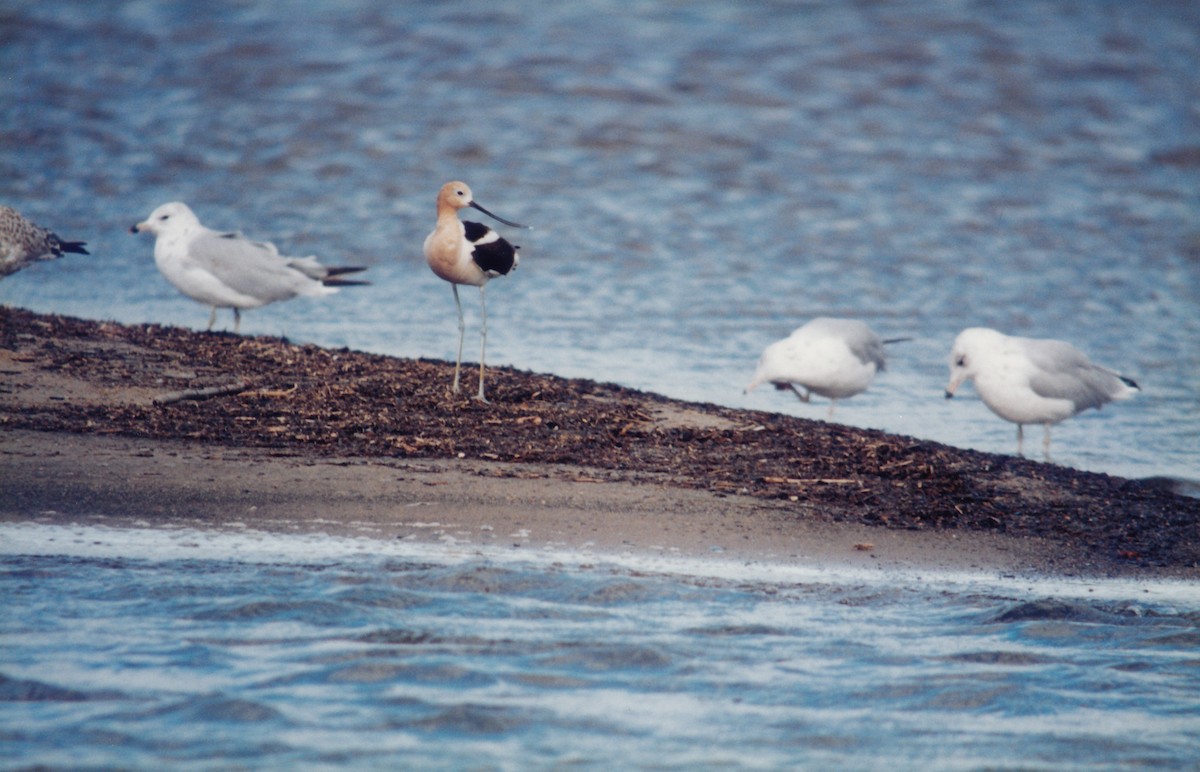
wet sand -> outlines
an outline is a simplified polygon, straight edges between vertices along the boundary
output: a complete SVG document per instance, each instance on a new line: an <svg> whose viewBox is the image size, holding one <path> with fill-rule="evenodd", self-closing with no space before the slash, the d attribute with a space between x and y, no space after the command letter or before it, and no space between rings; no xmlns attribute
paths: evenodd
<svg viewBox="0 0 1200 772"><path fill-rule="evenodd" d="M0 520L300 530L520 549L561 548L602 552L642 552L804 563L1066 575L1196 578L1200 573L1200 502L1155 481L1133 481L789 416L681 402L616 386L503 369L489 370L489 406L448 392L452 365L297 345L278 339L200 333L151 325L125 326L0 308Z"/></svg>

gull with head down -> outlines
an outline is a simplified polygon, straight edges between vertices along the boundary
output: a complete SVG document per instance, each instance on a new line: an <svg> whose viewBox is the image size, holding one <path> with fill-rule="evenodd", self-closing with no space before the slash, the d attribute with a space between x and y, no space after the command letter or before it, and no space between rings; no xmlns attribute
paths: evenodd
<svg viewBox="0 0 1200 772"><path fill-rule="evenodd" d="M864 322L853 319L818 317L795 330L789 337L771 344L763 351L754 376L744 391L750 392L759 385L768 382L780 390L790 389L804 402L808 402L812 393L831 399L827 418L832 418L836 401L861 393L870 385L877 372L884 370L886 362L884 345L910 339L906 338L883 340Z"/></svg>

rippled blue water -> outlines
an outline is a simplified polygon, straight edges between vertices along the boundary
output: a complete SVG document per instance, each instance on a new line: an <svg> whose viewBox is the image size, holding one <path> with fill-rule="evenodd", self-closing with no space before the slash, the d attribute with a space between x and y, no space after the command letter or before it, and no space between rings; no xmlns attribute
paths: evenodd
<svg viewBox="0 0 1200 772"><path fill-rule="evenodd" d="M1187 2L656 3L601 0L559 4L463 2L3 2L1 199L94 248L95 257L42 265L4 281L4 302L88 317L204 326L207 310L178 295L153 269L151 241L125 232L164 200L185 199L209 225L276 240L287 251L370 265L374 286L317 302L302 300L249 313L243 330L392 354L451 358L456 334L450 291L425 268L420 251L440 182L460 176L494 212L537 226L516 238L526 256L518 273L491 286L491 360L497 364L619 382L675 396L824 418L825 408L768 391L741 395L761 348L817 314L863 317L887 336L912 335L871 390L840 407L837 420L993 451L1015 452L1014 427L992 416L978 399L942 400L950 342L963 327L986 324L1013 334L1064 338L1145 385L1137 399L1071 420L1054 431L1057 462L1116 474L1197 476L1200 392L1200 6ZM468 292L473 336L477 304Z"/></svg>
<svg viewBox="0 0 1200 772"><path fill-rule="evenodd" d="M535 768L793 768L892 769L1194 767L1200 760L1195 701L1200 689L1200 591L1193 585L1000 579L805 569L779 565L472 550L339 537L29 525L0 525L0 724L7 766L114 767L212 766L526 769Z"/></svg>
<svg viewBox="0 0 1200 772"><path fill-rule="evenodd" d="M837 420L985 450L1013 452L1014 431L975 399L942 400L950 342L962 327L985 324L1014 334L1063 337L1143 383L1137 399L1071 420L1054 430L1057 462L1119 474L1197 476L1200 368L1200 5L1188 2L822 3L480 2L0 2L0 199L95 251L30 269L0 282L0 302L77 316L204 327L208 311L178 295L153 269L151 241L125 232L160 202L186 200L208 225L277 241L285 252L369 265L373 287L248 312L242 331L406 356L453 356L453 300L419 255L440 183L462 177L497 214L526 223L521 269L489 289L492 363L623 383L680 397L823 418L825 409L769 392L741 395L761 348L816 314L863 317L886 336L912 335L871 390L839 406ZM455 552L325 537L1 526L0 729L7 765L100 766L715 767L905 768L1197 766L1198 599L1194 587L839 574L778 566L651 565L614 558Z"/></svg>

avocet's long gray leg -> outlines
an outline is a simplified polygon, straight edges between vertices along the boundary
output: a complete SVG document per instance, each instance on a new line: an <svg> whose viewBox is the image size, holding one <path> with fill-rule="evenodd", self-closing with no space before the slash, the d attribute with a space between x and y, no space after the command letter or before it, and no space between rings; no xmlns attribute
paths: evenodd
<svg viewBox="0 0 1200 772"><path fill-rule="evenodd" d="M458 394L460 390L460 375L465 329L465 323L459 295L456 284L451 283L451 285L456 306L458 318L458 327L460 335L458 345L454 377L452 387L452 393Z"/></svg>
<svg viewBox="0 0 1200 772"><path fill-rule="evenodd" d="M487 318L485 292L485 285L479 286L481 305L481 339L479 379L479 386L476 399L482 402L487 402L484 390L484 381L485 359L487 335Z"/></svg>

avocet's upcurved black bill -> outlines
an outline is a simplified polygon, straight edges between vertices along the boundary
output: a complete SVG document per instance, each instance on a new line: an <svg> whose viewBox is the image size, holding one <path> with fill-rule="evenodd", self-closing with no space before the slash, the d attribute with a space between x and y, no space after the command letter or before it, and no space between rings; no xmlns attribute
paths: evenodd
<svg viewBox="0 0 1200 772"><path fill-rule="evenodd" d="M503 218L496 215L477 203L478 202L471 201L469 206L478 210L498 221L509 226L519 228L530 228L530 226L523 225Z"/></svg>

